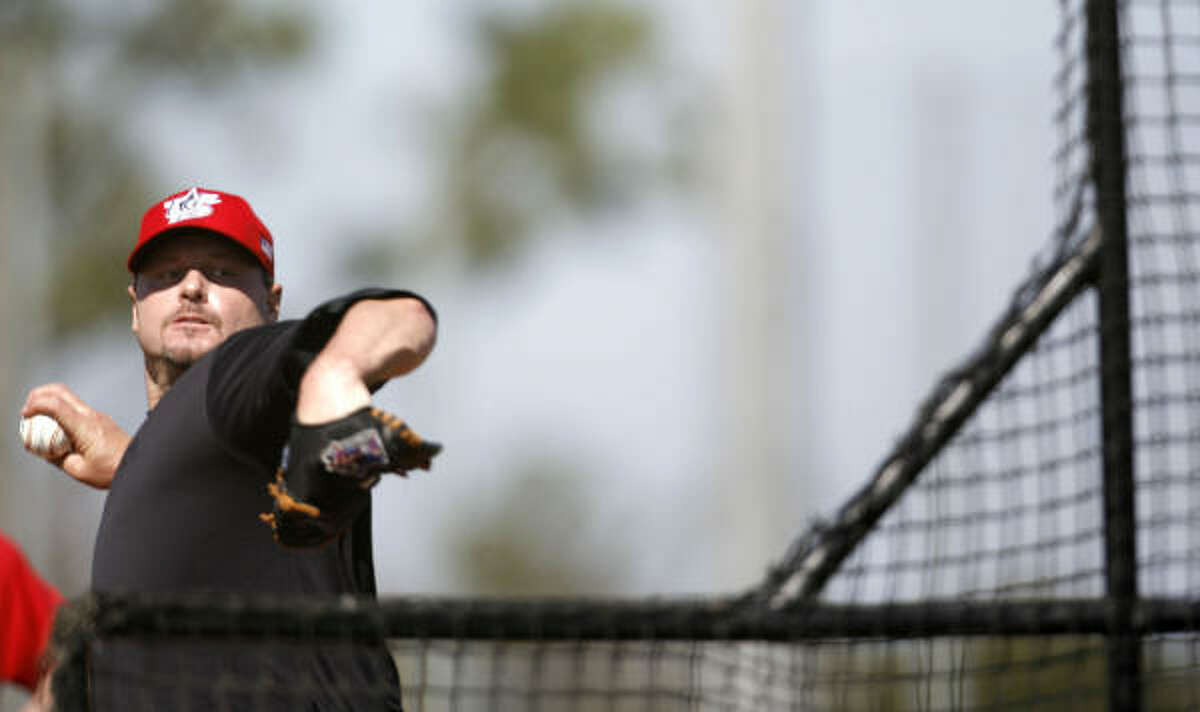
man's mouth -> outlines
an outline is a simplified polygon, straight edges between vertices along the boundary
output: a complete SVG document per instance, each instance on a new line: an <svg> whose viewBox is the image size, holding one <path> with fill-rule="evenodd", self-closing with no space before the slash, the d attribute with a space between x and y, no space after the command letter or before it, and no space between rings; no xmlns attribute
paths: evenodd
<svg viewBox="0 0 1200 712"><path fill-rule="evenodd" d="M171 321L171 325L178 325L188 327L211 326L211 322L200 315L190 314L178 315Z"/></svg>

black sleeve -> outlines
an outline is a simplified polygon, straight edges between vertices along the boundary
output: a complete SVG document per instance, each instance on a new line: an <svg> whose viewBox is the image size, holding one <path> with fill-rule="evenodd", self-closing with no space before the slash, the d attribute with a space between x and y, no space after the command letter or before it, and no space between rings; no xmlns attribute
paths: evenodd
<svg viewBox="0 0 1200 712"><path fill-rule="evenodd" d="M285 443L298 395L299 383L306 369L332 336L347 310L360 300L413 298L422 302L436 321L436 313L428 302L417 294L402 290L364 289L326 302L317 307L302 320L280 322L235 333L216 350L206 393L206 405L209 422L217 435L235 451L272 466L278 461L280 451Z"/></svg>

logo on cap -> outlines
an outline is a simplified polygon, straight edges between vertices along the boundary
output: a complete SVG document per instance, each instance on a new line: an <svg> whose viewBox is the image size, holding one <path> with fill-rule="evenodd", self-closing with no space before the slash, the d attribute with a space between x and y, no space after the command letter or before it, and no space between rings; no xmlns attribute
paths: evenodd
<svg viewBox="0 0 1200 712"><path fill-rule="evenodd" d="M212 206L221 202L219 196L213 193L201 192L196 188L192 188L190 191L178 197L165 201L163 206L168 224L173 224L180 221L210 216L214 211Z"/></svg>

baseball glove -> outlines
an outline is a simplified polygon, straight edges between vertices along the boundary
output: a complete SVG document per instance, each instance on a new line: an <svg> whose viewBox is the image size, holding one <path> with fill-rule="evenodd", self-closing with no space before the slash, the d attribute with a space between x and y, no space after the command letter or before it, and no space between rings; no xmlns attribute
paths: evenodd
<svg viewBox="0 0 1200 712"><path fill-rule="evenodd" d="M412 469L429 469L432 458L442 449L439 444L422 439L397 417L377 408L365 407L343 418L319 425L292 424L283 465L267 487L275 503L272 512L260 514L260 519L270 525L277 541L287 546L311 548L338 537L369 504L369 491L384 473L392 472L405 476Z"/></svg>

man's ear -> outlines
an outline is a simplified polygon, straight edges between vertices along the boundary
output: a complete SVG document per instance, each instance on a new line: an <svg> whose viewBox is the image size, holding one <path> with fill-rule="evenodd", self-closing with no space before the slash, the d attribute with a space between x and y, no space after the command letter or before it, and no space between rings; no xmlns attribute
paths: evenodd
<svg viewBox="0 0 1200 712"><path fill-rule="evenodd" d="M131 304L131 331L136 334L138 331L140 326L138 313L136 292L133 283L127 286L127 291Z"/></svg>
<svg viewBox="0 0 1200 712"><path fill-rule="evenodd" d="M270 288L267 297L268 320L273 323L278 320L280 312L282 294L283 288L279 283L273 283Z"/></svg>

